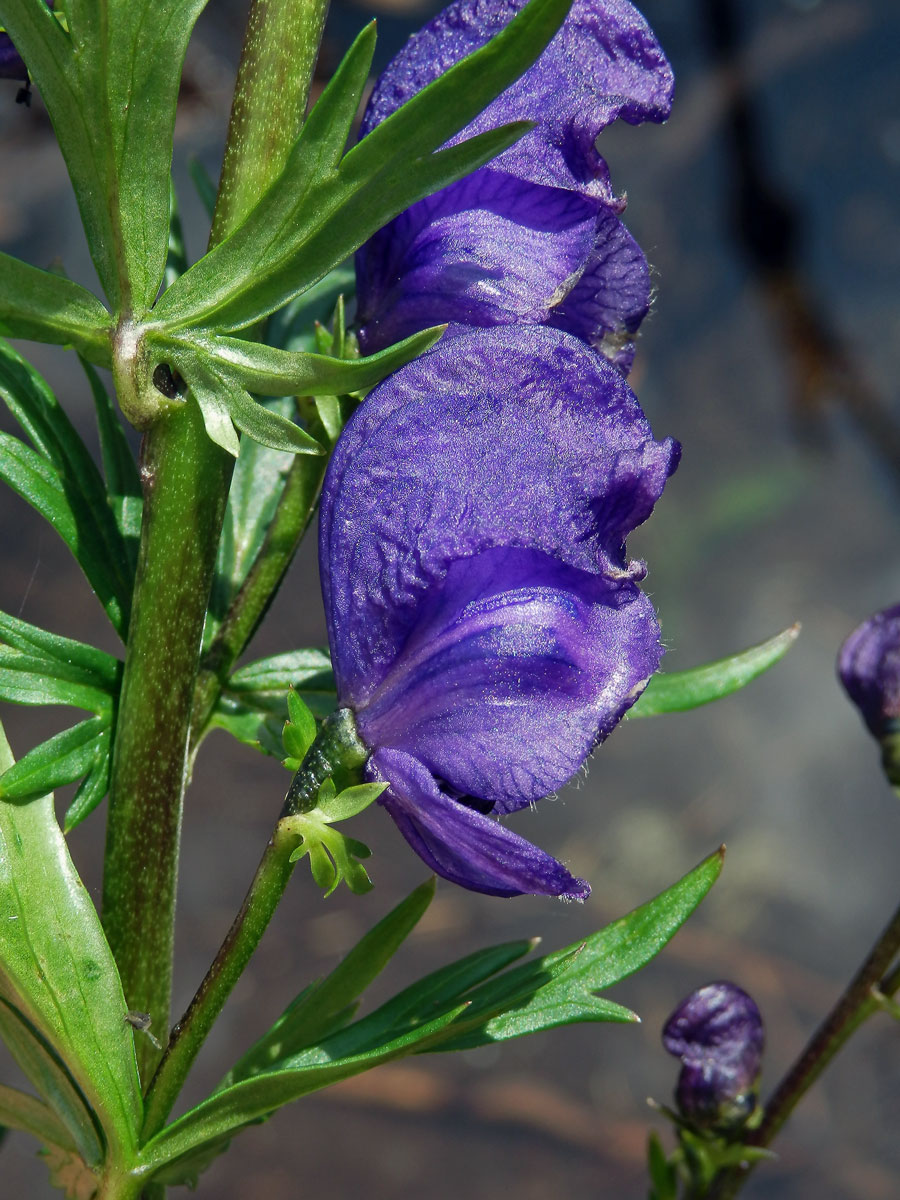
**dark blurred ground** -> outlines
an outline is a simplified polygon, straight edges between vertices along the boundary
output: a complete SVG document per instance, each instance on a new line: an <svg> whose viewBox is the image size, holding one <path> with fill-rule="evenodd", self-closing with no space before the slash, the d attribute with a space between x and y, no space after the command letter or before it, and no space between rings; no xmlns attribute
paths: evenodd
<svg viewBox="0 0 900 1200"><path fill-rule="evenodd" d="M629 547L647 559L673 669L728 653L801 619L804 635L783 664L739 696L696 713L627 725L610 738L578 785L520 818L518 828L592 881L595 893L583 908L526 898L504 903L445 887L374 1000L448 959L494 941L540 933L549 947L568 943L652 896L724 840L730 848L724 876L705 905L658 961L614 993L643 1016L642 1027L580 1027L452 1058L415 1058L308 1099L247 1134L204 1176L202 1194L224 1200L310 1196L489 1200L502 1188L524 1200L574 1196L630 1200L644 1195L645 1096L668 1100L676 1068L659 1047L659 1025L686 990L728 976L755 994L769 1021L769 1087L838 993L896 902L897 803L881 779L875 751L833 680L838 644L860 618L900 597L900 476L894 456L900 371L900 70L900 10L889 0L741 0L737 54L710 36L719 2L646 0L644 10L666 46L680 83L675 112L667 127L613 127L601 139L617 187L629 191L628 222L655 266L659 293L632 379L657 433L682 439L685 459L652 520ZM749 1200L890 1200L900 1194L896 1031L885 1017L864 1030L806 1102L779 1142L780 1162L761 1171L745 1192ZM359 833L374 847L372 897L322 900L302 871L198 1064L190 1095L198 1098L301 988L423 877L419 866L388 822L369 812ZM215 734L201 758L186 810L175 1009L185 1005L234 913L278 807L285 782L279 769ZM38 98L30 113L13 104L14 84L0 84L0 246L42 266L60 257L72 276L93 279L59 156ZM0 609L114 650L112 636L66 551L17 498L4 494L0 508ZM184 166L195 153L216 172L245 5L213 0L190 52L175 171L198 255L204 238ZM312 545L307 546L255 647L255 655L324 641ZM0 1153L0 1195L54 1196L26 1138L12 1134ZM70 356L33 346L28 349L89 436L88 398ZM17 752L66 724L70 714L3 710ZM386 0L379 14L382 63L429 9ZM97 896L103 831L100 813L72 836L73 853ZM345 4L334 10L325 55L331 64L368 12Z"/></svg>

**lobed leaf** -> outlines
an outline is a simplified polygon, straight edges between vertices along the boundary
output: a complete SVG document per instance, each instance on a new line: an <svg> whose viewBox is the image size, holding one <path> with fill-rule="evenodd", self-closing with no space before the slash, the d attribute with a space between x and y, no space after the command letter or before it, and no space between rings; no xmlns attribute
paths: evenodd
<svg viewBox="0 0 900 1200"><path fill-rule="evenodd" d="M681 672L659 672L653 676L643 694L626 714L628 718L653 716L671 712L686 711L722 698L741 689L780 660L796 640L800 632L800 624L795 624L772 638L737 654Z"/></svg>

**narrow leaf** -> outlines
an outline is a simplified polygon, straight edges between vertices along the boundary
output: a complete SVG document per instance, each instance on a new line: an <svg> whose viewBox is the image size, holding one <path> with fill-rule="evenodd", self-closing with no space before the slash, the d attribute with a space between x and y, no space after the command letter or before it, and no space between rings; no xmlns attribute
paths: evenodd
<svg viewBox="0 0 900 1200"><path fill-rule="evenodd" d="M724 697L741 689L780 660L799 636L800 626L795 624L769 640L742 652L698 667L679 672L660 672L653 676L643 694L626 714L629 718L653 716L671 712L690 710Z"/></svg>
<svg viewBox="0 0 900 1200"><path fill-rule="evenodd" d="M130 596L124 586L120 569L122 558L111 561L102 532L98 530L96 516L81 495L67 489L58 471L41 456L10 435L0 432L0 479L14 490L48 521L73 553L117 631L124 635Z"/></svg>
<svg viewBox="0 0 900 1200"><path fill-rule="evenodd" d="M237 428L258 443L270 449L298 454L320 455L324 453L323 447L305 431L288 418L256 401L240 387L232 384L225 393L224 402L230 416Z"/></svg>
<svg viewBox="0 0 900 1200"><path fill-rule="evenodd" d="M4 999L0 999L0 1037L6 1044L18 1066L61 1121L68 1134L65 1142L73 1142L86 1161L94 1166L102 1159L102 1149L90 1110L76 1085L59 1057L21 1013Z"/></svg>
<svg viewBox="0 0 900 1200"><path fill-rule="evenodd" d="M94 755L90 769L82 781L65 815L63 831L66 835L84 820L102 802L108 791L111 765L112 739L112 729L107 729L96 738L94 745Z"/></svg>
<svg viewBox="0 0 900 1200"><path fill-rule="evenodd" d="M32 1096L5 1085L0 1085L0 1124L32 1135L45 1144L55 1145L73 1152L76 1148L75 1143L65 1126L49 1106Z"/></svg>
<svg viewBox="0 0 900 1200"><path fill-rule="evenodd" d="M143 1112L131 1033L123 1018L127 1008L116 968L93 904L72 863L54 815L52 798L47 796L22 806L0 801L0 905L5 918L0 923L0 961L3 965L2 992L63 1060L103 1128L112 1148L117 1144L126 1158L133 1152ZM0 728L0 771L14 762Z"/></svg>
<svg viewBox="0 0 900 1200"><path fill-rule="evenodd" d="M219 376L201 367L195 361L189 381L191 392L199 407L207 434L214 443L236 458L239 454L240 442L226 403L226 386Z"/></svg>
<svg viewBox="0 0 900 1200"><path fill-rule="evenodd" d="M365 810L386 790L387 784L381 783L367 783L346 788L332 798L324 802L320 800L318 808L330 820L336 822L346 820Z"/></svg>
<svg viewBox="0 0 900 1200"><path fill-rule="evenodd" d="M342 359L326 355L283 351L270 346L223 336L204 338L203 343L244 387L263 395L295 394L300 395L347 393L371 388L400 367L432 347L441 336L446 326L439 326L418 333L372 356L354 359Z"/></svg>
<svg viewBox="0 0 900 1200"><path fill-rule="evenodd" d="M720 850L654 899L584 940L498 977L467 995L471 1005L460 1025L468 1028L458 1036L448 1038L439 1048L445 1050L468 1048L580 1021L635 1020L634 1015L607 1001L598 1001L597 994L642 968L663 948L697 907L720 874L724 855ZM516 1006L504 1011L510 1001Z"/></svg>
<svg viewBox="0 0 900 1200"><path fill-rule="evenodd" d="M431 878L417 888L364 936L329 975L303 991L273 1026L235 1066L225 1081L229 1084L271 1068L279 1061L314 1043L329 1032L385 967L427 911L435 893L435 879Z"/></svg>
<svg viewBox="0 0 900 1200"><path fill-rule="evenodd" d="M330 657L326 649L311 648L298 650L264 658L248 664L233 672L228 681L228 690L237 693L283 693L291 686L304 693L319 690L333 692L335 686Z"/></svg>
<svg viewBox="0 0 900 1200"><path fill-rule="evenodd" d="M109 365L111 360L111 316L97 298L77 284L56 274L41 270L4 253L0 253L0 335L73 347L88 360L103 365Z"/></svg>
<svg viewBox="0 0 900 1200"><path fill-rule="evenodd" d="M107 746L110 718L108 714L103 717L93 717L54 736L30 751L0 776L0 799L19 804L44 795L58 787L80 779L90 771Z"/></svg>
<svg viewBox="0 0 900 1200"><path fill-rule="evenodd" d="M0 611L0 641L26 655L32 655L53 663L53 671L59 677L101 689L112 695L118 690L122 667L121 662L110 654L75 640L52 633Z"/></svg>
<svg viewBox="0 0 900 1200"><path fill-rule="evenodd" d="M143 1164L153 1170L204 1145L213 1143L249 1123L266 1117L280 1107L314 1091L384 1063L404 1056L425 1045L460 1014L462 1007L450 1011L369 1053L337 1060L328 1060L300 1069L291 1068L291 1059L286 1060L282 1069L264 1072L218 1092L167 1127L142 1149L140 1157Z"/></svg>

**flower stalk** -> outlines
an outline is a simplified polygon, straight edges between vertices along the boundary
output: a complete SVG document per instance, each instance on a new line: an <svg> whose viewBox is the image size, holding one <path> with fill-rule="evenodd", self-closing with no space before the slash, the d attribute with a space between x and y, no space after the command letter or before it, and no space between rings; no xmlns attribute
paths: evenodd
<svg viewBox="0 0 900 1200"><path fill-rule="evenodd" d="M362 766L370 751L359 739L351 711L341 708L326 719L290 787L279 818L242 905L211 966L183 1017L173 1029L168 1048L147 1093L143 1139L152 1138L162 1127L198 1051L265 932L295 867L290 857L303 838L292 818L314 807L319 789L327 777L350 775Z"/></svg>
<svg viewBox="0 0 900 1200"><path fill-rule="evenodd" d="M746 1139L747 1146L766 1147L772 1143L802 1098L858 1028L900 990L900 966L893 966L900 951L900 906L846 989L781 1082L765 1107L761 1123ZM721 1172L706 1194L708 1200L733 1200L756 1165L756 1161Z"/></svg>

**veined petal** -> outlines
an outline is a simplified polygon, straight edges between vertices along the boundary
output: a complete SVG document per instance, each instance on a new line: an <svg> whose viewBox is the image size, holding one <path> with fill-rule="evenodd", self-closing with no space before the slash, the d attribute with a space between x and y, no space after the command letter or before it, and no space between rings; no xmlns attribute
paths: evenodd
<svg viewBox="0 0 900 1200"><path fill-rule="evenodd" d="M575 774L595 744L609 733L655 671L662 654L653 606L631 581L615 581L566 566L547 554L531 550L499 548L451 564L441 586L425 598L402 652L376 692L357 711L359 731L368 745L406 750L457 793L489 803L497 813L515 811L559 788Z"/></svg>
<svg viewBox="0 0 900 1200"><path fill-rule="evenodd" d="M643 577L640 564L626 564L624 537L649 515L679 457L677 442L656 443L636 399L618 372L572 336L540 326L473 331L443 342L378 386L349 422L334 453L323 488L320 531L320 564L332 652L341 703L363 708L400 656L430 594L441 588L451 564L499 546L538 551L571 568L605 578L609 587Z"/></svg>
<svg viewBox="0 0 900 1200"><path fill-rule="evenodd" d="M670 113L673 85L672 71L653 33L640 13L627 0L576 0L565 22L537 62L458 136L458 140L514 120L535 120L538 126L496 160L496 164L509 173L547 186L588 187L611 204L614 199L605 165L594 146L600 131L619 116L633 125L645 120L663 121ZM362 136L411 97L506 26L527 0L457 0L414 34L379 79L364 116Z"/></svg>
<svg viewBox="0 0 900 1200"><path fill-rule="evenodd" d="M569 190L541 187L487 167L409 208L365 244L357 255L358 311L362 346L368 354L434 324L451 322L480 327L523 321L544 322L556 297L575 281L594 250L598 203Z"/></svg>
<svg viewBox="0 0 900 1200"><path fill-rule="evenodd" d="M558 896L569 899L584 899L590 894L589 884L571 875L561 863L490 817L481 814L442 793L431 773L412 756L395 750L381 750L374 755L367 768L367 777L390 785L379 801L389 812L406 840L432 870L441 876L468 889L496 896L531 894Z"/></svg>

